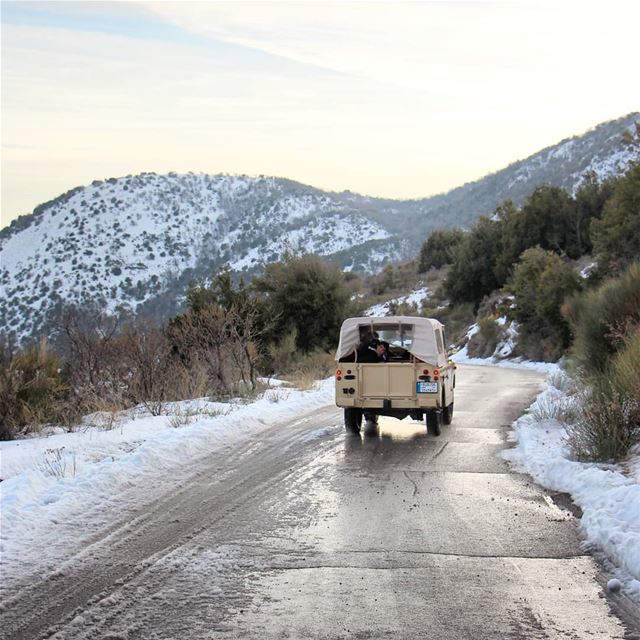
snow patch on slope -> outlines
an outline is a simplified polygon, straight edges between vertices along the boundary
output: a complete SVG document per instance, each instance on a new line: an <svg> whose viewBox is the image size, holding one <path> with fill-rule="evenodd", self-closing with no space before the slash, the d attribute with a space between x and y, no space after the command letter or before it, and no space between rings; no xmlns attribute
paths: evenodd
<svg viewBox="0 0 640 640"><path fill-rule="evenodd" d="M365 310L364 315L373 317L377 316L379 317L392 315L392 307L404 304L415 306L417 312L419 312L423 303L429 296L429 289L426 287L421 287L414 290L409 294L391 299L385 302L374 305Z"/></svg>

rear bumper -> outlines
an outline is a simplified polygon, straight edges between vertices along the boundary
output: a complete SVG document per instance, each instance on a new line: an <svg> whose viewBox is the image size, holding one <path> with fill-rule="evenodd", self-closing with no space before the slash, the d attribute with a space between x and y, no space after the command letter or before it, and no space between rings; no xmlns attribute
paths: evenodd
<svg viewBox="0 0 640 640"><path fill-rule="evenodd" d="M367 398L365 399L347 396L341 397L337 392L336 397L336 403L337 407L387 410L394 409L419 410L439 407L438 394L429 394L429 396L414 398Z"/></svg>

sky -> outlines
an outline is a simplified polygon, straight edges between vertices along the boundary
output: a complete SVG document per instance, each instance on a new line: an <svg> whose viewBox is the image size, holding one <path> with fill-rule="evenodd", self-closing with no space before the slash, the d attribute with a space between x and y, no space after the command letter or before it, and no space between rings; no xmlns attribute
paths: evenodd
<svg viewBox="0 0 640 640"><path fill-rule="evenodd" d="M448 190L502 168L549 145L640 108L640 85L637 81L637 26L640 22L640 3L635 0L443 0L436 2L274 2L228 2L1 2L2 225L72 188L94 181L143 172L197 172L281 176L331 191L349 190L367 195L396 198L424 197Z"/></svg>

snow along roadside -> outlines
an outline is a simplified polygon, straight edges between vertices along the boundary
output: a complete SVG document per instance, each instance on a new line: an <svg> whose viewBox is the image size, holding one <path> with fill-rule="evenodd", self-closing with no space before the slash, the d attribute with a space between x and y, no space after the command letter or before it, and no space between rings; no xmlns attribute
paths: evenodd
<svg viewBox="0 0 640 640"><path fill-rule="evenodd" d="M515 447L500 453L516 471L527 473L539 484L551 490L570 494L573 502L581 508L583 514L580 523L586 549L602 552L615 567L609 586L613 591L621 582L623 592L636 602L640 602L640 448L626 462L624 471L620 465L579 462L572 460L567 443L567 431L559 421L553 418L545 419L540 416L550 413L548 408L575 401L568 394L556 388L548 379L545 388L525 414L514 423Z"/></svg>
<svg viewBox="0 0 640 640"><path fill-rule="evenodd" d="M52 570L69 549L107 525L113 517L138 501L141 494L147 498L179 477L181 466L238 441L249 440L274 424L283 423L334 403L334 377L317 383L312 390L302 391L280 386L268 390L254 402L213 403L203 399L172 403L166 407L168 415L156 416L126 414L113 429L89 427L70 433L61 433L0 443L0 559L3 584L1 591L9 590L11 583L28 573L42 569Z"/></svg>
<svg viewBox="0 0 640 640"><path fill-rule="evenodd" d="M520 358L503 359L494 357L486 358L482 358L472 357L468 355L468 348L466 344L463 348L450 358L457 364L464 364L484 366L495 366L505 368L524 368L552 374L559 370L558 364L554 363L530 361ZM476 332L472 329L478 325L474 325L471 330L467 335L471 336Z"/></svg>
<svg viewBox="0 0 640 640"><path fill-rule="evenodd" d="M533 362L520 359L474 358L467 356L467 345L451 358L459 364L516 368L529 368L548 373L545 387L524 415L513 424L515 447L500 453L516 471L526 473L542 486L551 490L570 494L574 503L580 507L583 513L580 526L586 548L602 552L614 566L614 579L619 581L625 594L633 600L640 603L640 447L636 448L625 464L625 470L619 465L577 462L573 460L567 446L567 430L557 419L535 419L548 412L549 407L575 402L574 398L554 386L552 381L565 376L556 363ZM610 582L612 590L617 584Z"/></svg>

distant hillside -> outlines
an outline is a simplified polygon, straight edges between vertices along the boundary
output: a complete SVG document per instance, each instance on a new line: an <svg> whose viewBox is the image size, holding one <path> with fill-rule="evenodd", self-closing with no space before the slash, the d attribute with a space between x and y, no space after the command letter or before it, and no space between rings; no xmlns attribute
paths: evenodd
<svg viewBox="0 0 640 640"><path fill-rule="evenodd" d="M350 192L329 193L282 178L192 174L144 174L100 181L75 189L19 218L0 232L0 297L10 303L0 306L0 331L16 341L41 335L48 315L64 304L93 302L112 312L119 308L165 321L179 310L188 284L224 267L250 278L269 262L279 260L286 251L305 251L327 256L348 270L376 271L386 263L413 256L433 228L471 225L482 214L491 214L500 201L510 198L519 204L541 181L559 185L573 192L587 170L603 178L626 169L633 156L621 144L622 132L640 118L640 114L633 114L601 125L582 136L566 140L494 174L445 194L420 200L397 201L365 197Z"/></svg>
<svg viewBox="0 0 640 640"><path fill-rule="evenodd" d="M546 183L561 187L573 194L582 182L586 173L592 172L601 180L619 174L628 168L634 157L633 153L622 144L623 131L632 129L636 121L640 120L640 113L635 112L619 119L601 124L585 134L561 141L558 145L548 147L524 160L517 161L502 170L443 194L415 202L410 217L412 228L423 232L415 235L414 249L419 245L419 236L425 236L435 228L471 226L480 215L491 213L500 202L510 198L519 206L538 184Z"/></svg>

